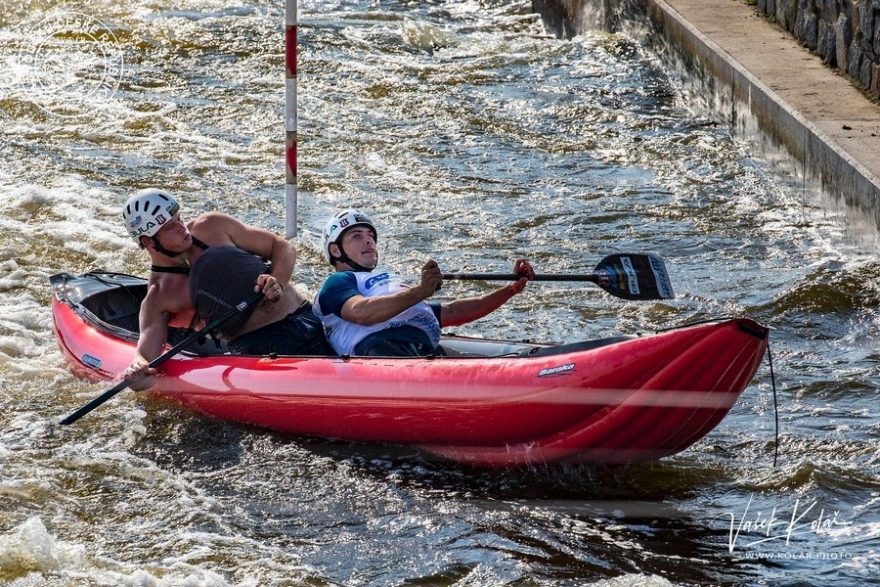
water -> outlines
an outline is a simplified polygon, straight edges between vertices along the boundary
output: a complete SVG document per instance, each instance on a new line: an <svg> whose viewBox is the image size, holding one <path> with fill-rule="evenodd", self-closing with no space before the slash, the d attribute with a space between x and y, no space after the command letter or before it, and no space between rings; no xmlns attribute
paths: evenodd
<svg viewBox="0 0 880 587"><path fill-rule="evenodd" d="M762 148L679 71L670 70L647 49L638 33L587 32L568 42L547 35L525 1L300 2L300 230L297 282L312 292L326 273L315 235L333 210L354 205L368 210L380 226L384 259L395 271L413 275L429 255L450 271L502 271L523 254L543 272L584 272L611 251L654 251L666 257L679 298L667 303L627 303L580 285L538 284L489 317L456 331L489 336L567 341L653 329L714 316L746 313L772 326L782 444L779 465L773 469L773 403L766 364L720 427L693 448L661 462L624 468L555 467L513 472L480 472L432 461L408 448L352 445L290 437L214 421L144 397L124 393L68 430L53 423L104 389L69 375L51 333L49 274L98 268L144 274L147 259L123 233L117 209L131 189L160 184L178 194L188 215L218 209L275 231L283 230L283 68L280 3L264 0L9 2L0 7L0 186L0 398L0 583L11 585L502 585L837 584L876 584L880 562L878 423L880 300L876 230L810 187L777 150ZM33 43L61 9L85 14L84 33L55 38L46 46ZM445 285L448 297L485 291L479 283ZM38 68L30 54L47 55Z"/></svg>

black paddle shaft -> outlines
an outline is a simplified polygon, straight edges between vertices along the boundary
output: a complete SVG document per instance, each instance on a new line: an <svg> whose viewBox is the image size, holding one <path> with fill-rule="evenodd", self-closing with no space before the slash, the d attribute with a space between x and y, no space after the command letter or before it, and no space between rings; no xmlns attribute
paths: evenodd
<svg viewBox="0 0 880 587"><path fill-rule="evenodd" d="M155 368L162 364L200 337L204 335L258 303L263 297L263 292L257 292L210 323L200 330L192 333L161 355L150 362L148 367ZM130 382L124 379L59 422L63 425L68 425L75 422L128 387Z"/></svg>
<svg viewBox="0 0 880 587"><path fill-rule="evenodd" d="M507 274L499 273L444 273L443 278L449 280L471 280L494 281L515 281L525 276L516 274L511 273ZM598 283L600 276L594 272L589 274L535 274L533 281L585 282Z"/></svg>
<svg viewBox="0 0 880 587"><path fill-rule="evenodd" d="M606 257L595 267L595 272L587 274L535 274L533 281L589 282L594 283L607 292L617 297L630 300L654 300L675 298L664 260L654 254L614 254ZM446 280L516 281L524 276L516 274L470 273L451 273L442 275Z"/></svg>

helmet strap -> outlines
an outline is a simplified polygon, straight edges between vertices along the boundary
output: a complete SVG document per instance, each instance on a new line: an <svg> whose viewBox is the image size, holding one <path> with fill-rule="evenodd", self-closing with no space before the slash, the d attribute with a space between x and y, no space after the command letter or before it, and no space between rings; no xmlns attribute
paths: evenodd
<svg viewBox="0 0 880 587"><path fill-rule="evenodd" d="M154 235L156 236L151 237L155 247L156 251L168 257L173 258L180 256L187 252L186 250L182 251L175 252L168 249L163 246L160 241L158 235Z"/></svg>
<svg viewBox="0 0 880 587"><path fill-rule="evenodd" d="M341 253L338 257L333 257L333 260L342 262L346 264L350 267L356 272L371 272L373 269L365 267L359 264L350 258L344 250L341 244L338 240L335 244L339 249Z"/></svg>

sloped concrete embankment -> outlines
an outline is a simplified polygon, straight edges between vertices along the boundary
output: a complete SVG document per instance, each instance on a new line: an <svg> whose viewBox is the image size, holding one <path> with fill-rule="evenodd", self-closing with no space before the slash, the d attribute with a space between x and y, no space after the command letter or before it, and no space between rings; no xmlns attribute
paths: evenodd
<svg viewBox="0 0 880 587"><path fill-rule="evenodd" d="M707 75L728 88L731 98L756 119L763 132L781 144L798 162L805 177L820 182L826 191L858 209L880 228L880 108L844 79L833 72L793 39L781 40L783 33L767 19L757 16L754 7L730 0L550 0L533 0L533 7L553 13L554 21L544 20L554 32L568 36L575 34L583 13L588 9L605 11L599 22L612 26L620 19L638 18L647 20L665 45L677 51L682 61L700 77ZM812 66L805 65L807 58L817 62ZM699 27L690 20L699 20Z"/></svg>

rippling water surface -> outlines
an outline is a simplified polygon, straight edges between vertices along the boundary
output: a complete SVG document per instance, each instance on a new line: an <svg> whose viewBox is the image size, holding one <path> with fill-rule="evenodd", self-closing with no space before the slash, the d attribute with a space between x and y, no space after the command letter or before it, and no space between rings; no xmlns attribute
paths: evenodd
<svg viewBox="0 0 880 587"><path fill-rule="evenodd" d="M826 197L812 193L779 153L758 147L681 74L665 67L636 33L589 32L565 42L548 36L526 2L478 0L300 2L300 230L297 282L313 291L326 273L314 235L334 209L352 205L371 211L380 227L386 263L410 275L431 255L447 270L505 270L516 256L526 255L543 272L584 272L611 251L654 251L666 257L679 298L667 303L625 303L583 286L537 283L502 309L459 333L565 341L659 328L718 315L748 314L770 325L779 396L781 459L773 468L773 399L766 364L720 427L690 450L660 462L624 468L555 467L515 472L479 472L429 460L409 449L350 445L289 437L211 420L131 393L120 396L68 430L53 423L103 389L70 376L51 333L49 274L98 268L144 274L147 259L124 234L116 214L127 193L145 185L162 185L178 194L188 214L219 209L275 231L283 230L283 110L282 3L265 0L5 2L0 10L0 399L0 583L14 585L540 585L795 584L865 585L880 576L878 422L880 294L876 231ZM44 37L61 12L79 13L81 33ZM475 293L480 284L444 286L446 297Z"/></svg>

